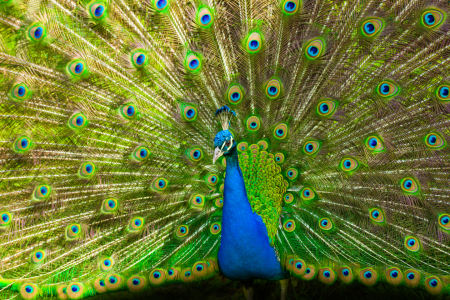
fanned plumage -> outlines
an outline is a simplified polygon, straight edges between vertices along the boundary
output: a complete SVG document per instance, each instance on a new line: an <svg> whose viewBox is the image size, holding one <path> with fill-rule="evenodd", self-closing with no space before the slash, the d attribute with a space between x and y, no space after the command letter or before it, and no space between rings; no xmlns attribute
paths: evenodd
<svg viewBox="0 0 450 300"><path fill-rule="evenodd" d="M291 276L306 280L317 278L326 284L357 280L369 286L381 281L426 289L432 294L447 293L450 282L450 215L449 162L450 40L449 5L447 0L306 0L264 1L256 0L216 1L124 0L116 1L8 0L0 2L0 144L0 299L10 299L20 294L25 300L37 297L76 299L124 289L135 291L177 282L189 282L209 278L218 273L242 280L252 278L282 279ZM232 245L251 251L262 251L273 259L256 263L271 265L274 275L257 273L241 256L224 265ZM238 216L252 227L247 233L230 231ZM241 212L231 196L236 190L251 214ZM257 244L238 239L256 229ZM242 278L233 273L242 269Z"/></svg>

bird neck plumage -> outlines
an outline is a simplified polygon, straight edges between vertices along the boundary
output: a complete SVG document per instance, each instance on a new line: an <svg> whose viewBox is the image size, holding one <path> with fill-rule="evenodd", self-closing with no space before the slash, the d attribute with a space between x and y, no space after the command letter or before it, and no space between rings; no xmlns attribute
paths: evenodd
<svg viewBox="0 0 450 300"><path fill-rule="evenodd" d="M232 210L238 210L240 214L252 214L252 209L248 200L244 179L239 164L237 149L235 146L230 152L225 155L226 161L226 176L224 186L224 214L230 213L231 214L236 213Z"/></svg>

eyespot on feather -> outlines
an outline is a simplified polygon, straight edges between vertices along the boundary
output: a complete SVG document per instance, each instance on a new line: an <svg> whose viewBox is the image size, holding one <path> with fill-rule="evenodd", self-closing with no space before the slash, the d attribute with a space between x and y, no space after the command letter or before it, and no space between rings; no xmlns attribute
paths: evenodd
<svg viewBox="0 0 450 300"><path fill-rule="evenodd" d="M385 274L387 282L395 286L400 284L403 280L403 274L399 268L395 267L391 267L391 268L386 269Z"/></svg>
<svg viewBox="0 0 450 300"><path fill-rule="evenodd" d="M446 144L446 142L444 138L440 134L436 132L432 132L432 133L427 134L424 139L425 144L431 149L439 149L443 148Z"/></svg>
<svg viewBox="0 0 450 300"><path fill-rule="evenodd" d="M267 149L269 145L267 141L265 140L261 140L257 142L258 147L259 145L259 150L263 151L267 150Z"/></svg>
<svg viewBox="0 0 450 300"><path fill-rule="evenodd" d="M208 274L208 266L206 262L204 261L201 261L197 262L193 265L192 270L193 275L198 278L203 278L207 276Z"/></svg>
<svg viewBox="0 0 450 300"><path fill-rule="evenodd" d="M151 271L149 276L149 280L152 285L160 285L166 281L167 277L166 271L163 269L155 269Z"/></svg>
<svg viewBox="0 0 450 300"><path fill-rule="evenodd" d="M385 98L390 98L395 96L399 94L400 90L399 86L395 83L391 81L387 80L385 80L378 84L377 89L377 93L380 97Z"/></svg>
<svg viewBox="0 0 450 300"><path fill-rule="evenodd" d="M202 60L199 54L198 54L191 52L186 55L186 57L184 63L187 70L192 73L196 73L200 72L202 65Z"/></svg>
<svg viewBox="0 0 450 300"><path fill-rule="evenodd" d="M95 175L97 169L95 164L90 162L87 162L82 164L78 172L78 176L81 178L86 179L88 179Z"/></svg>
<svg viewBox="0 0 450 300"><path fill-rule="evenodd" d="M231 85L227 92L227 97L228 101L232 104L238 104L242 101L245 94L244 93L243 88L239 85Z"/></svg>
<svg viewBox="0 0 450 300"><path fill-rule="evenodd" d="M366 268L359 271L359 278L360 282L367 286L371 286L375 284L377 282L378 276L377 272L374 269L370 268Z"/></svg>
<svg viewBox="0 0 450 300"><path fill-rule="evenodd" d="M93 285L96 292L99 293L105 293L107 290L105 280L101 278L96 278Z"/></svg>
<svg viewBox="0 0 450 300"><path fill-rule="evenodd" d="M210 229L211 234L216 235L220 233L221 231L221 223L219 222L213 222L215 223L211 224Z"/></svg>
<svg viewBox="0 0 450 300"><path fill-rule="evenodd" d="M312 188L308 187L304 187L300 192L300 193L302 200L307 201L315 200L316 198L316 194L314 190Z"/></svg>
<svg viewBox="0 0 450 300"><path fill-rule="evenodd" d="M124 282L123 278L120 275L116 274L110 274L106 276L104 281L105 283L105 285L108 290L113 290L111 291L117 290L121 288Z"/></svg>
<svg viewBox="0 0 450 300"><path fill-rule="evenodd" d="M332 221L328 218L321 218L319 221L319 226L322 230L327 231L329 231L333 229L334 225Z"/></svg>
<svg viewBox="0 0 450 300"><path fill-rule="evenodd" d="M437 88L435 93L437 98L441 101L450 101L450 85L448 84L442 84Z"/></svg>
<svg viewBox="0 0 450 300"><path fill-rule="evenodd" d="M280 96L282 88L282 84L281 84L280 80L276 79L272 79L267 82L265 89L266 96L271 100L277 99Z"/></svg>
<svg viewBox="0 0 450 300"><path fill-rule="evenodd" d="M89 123L86 117L83 113L74 113L69 119L68 124L69 128L76 130L83 129L83 128L87 127L88 123Z"/></svg>
<svg viewBox="0 0 450 300"><path fill-rule="evenodd" d="M86 74L87 74L87 69L86 65L84 61L80 59L74 59L67 64L66 69L66 70L70 76L75 77L80 77Z"/></svg>
<svg viewBox="0 0 450 300"><path fill-rule="evenodd" d="M102 258L99 264L99 267L101 271L106 272L110 271L113 267L115 262L113 258L109 257L105 257L103 258Z"/></svg>
<svg viewBox="0 0 450 300"><path fill-rule="evenodd" d="M24 283L20 288L20 293L22 298L27 300L31 299L35 299L38 296L39 292L38 286L32 283Z"/></svg>
<svg viewBox="0 0 450 300"><path fill-rule="evenodd" d="M218 176L215 174L207 174L204 178L205 181L207 185L212 187L216 186L219 180Z"/></svg>
<svg viewBox="0 0 450 300"><path fill-rule="evenodd" d="M13 151L19 154L24 154L30 150L34 144L34 143L29 137L25 136L20 136L22 137L17 138L14 143L13 146Z"/></svg>
<svg viewBox="0 0 450 300"><path fill-rule="evenodd" d="M419 239L413 236L407 236L404 241L405 248L409 251L412 252L416 252L420 251L421 248Z"/></svg>
<svg viewBox="0 0 450 300"><path fill-rule="evenodd" d="M283 199L286 204L290 204L293 203L293 202L295 199L294 195L291 193L286 193L283 197Z"/></svg>
<svg viewBox="0 0 450 300"><path fill-rule="evenodd" d="M252 131L256 131L260 129L261 123L260 119L256 116L252 116L247 119L246 124L247 130Z"/></svg>
<svg viewBox="0 0 450 300"><path fill-rule="evenodd" d="M130 57L130 59L134 67L139 68L141 68L147 65L148 63L148 57L147 52L143 49L137 49L133 51L132 50Z"/></svg>
<svg viewBox="0 0 450 300"><path fill-rule="evenodd" d="M16 83L10 90L8 94L9 98L14 101L21 102L25 101L30 99L32 95L32 92L25 83Z"/></svg>
<svg viewBox="0 0 450 300"><path fill-rule="evenodd" d="M245 48L248 53L250 53L254 54L259 52L262 48L263 42L263 38L260 32L251 32L248 36L245 43Z"/></svg>
<svg viewBox="0 0 450 300"><path fill-rule="evenodd" d="M302 275L301 276L302 279L308 281L314 279L316 275L316 269L314 265L308 264L307 263L306 268L304 274Z"/></svg>
<svg viewBox="0 0 450 300"><path fill-rule="evenodd" d="M137 275L134 275L129 278L128 277L127 283L128 289L132 292L136 292L140 291L144 289L146 285L146 282L145 277Z"/></svg>
<svg viewBox="0 0 450 300"><path fill-rule="evenodd" d="M77 282L73 282L68 285L66 289L67 294L70 299L81 299L83 296L84 291L84 287L81 283Z"/></svg>
<svg viewBox="0 0 450 300"><path fill-rule="evenodd" d="M158 177L160 178L155 179L152 184L152 189L157 192L165 190L168 186L169 182L164 178L162 177Z"/></svg>
<svg viewBox="0 0 450 300"><path fill-rule="evenodd" d="M331 268L327 267L323 268L318 270L318 278L321 282L326 284L329 285L333 284L337 277L336 278L336 273Z"/></svg>
<svg viewBox="0 0 450 300"><path fill-rule="evenodd" d="M223 198L217 198L214 203L214 205L218 208L222 208L223 206Z"/></svg>
<svg viewBox="0 0 450 300"><path fill-rule="evenodd" d="M43 263L46 257L46 254L44 250L39 249L34 251L33 251L30 256L30 260L32 264L39 264Z"/></svg>
<svg viewBox="0 0 450 300"><path fill-rule="evenodd" d="M50 186L46 184L41 184L43 185L38 185L35 189L33 193L32 199L35 201L40 201L48 199L50 197L52 190L51 186Z"/></svg>
<svg viewBox="0 0 450 300"><path fill-rule="evenodd" d="M291 273L296 277L300 277L304 274L306 269L306 265L305 261L299 258L294 258L292 262Z"/></svg>
<svg viewBox="0 0 450 300"><path fill-rule="evenodd" d="M237 146L238 151L242 152L247 150L248 148L248 143L246 142L240 142Z"/></svg>
<svg viewBox="0 0 450 300"><path fill-rule="evenodd" d="M296 226L295 221L292 219L288 219L290 220L286 220L283 224L283 229L287 232L293 232L295 230Z"/></svg>
<svg viewBox="0 0 450 300"><path fill-rule="evenodd" d="M0 211L0 228L4 228L10 225L13 219L13 217L11 213L6 211L2 211L1 213Z"/></svg>
<svg viewBox="0 0 450 300"><path fill-rule="evenodd" d="M364 37L368 38L372 38L376 36L380 33L381 33L384 28L384 20L379 18L369 18L362 23L361 28L361 32L363 36Z"/></svg>
<svg viewBox="0 0 450 300"><path fill-rule="evenodd" d="M338 273L338 277L342 283L349 283L353 281L354 277L353 273L351 268L347 266L343 266L339 269Z"/></svg>
<svg viewBox="0 0 450 300"><path fill-rule="evenodd" d="M288 133L288 126L284 123L280 123L274 128L273 133L273 134L276 139L284 139L287 137Z"/></svg>
<svg viewBox="0 0 450 300"><path fill-rule="evenodd" d="M342 159L340 166L340 167L342 171L350 173L356 171L359 167L359 163L356 159L349 157Z"/></svg>
<svg viewBox="0 0 450 300"><path fill-rule="evenodd" d="M317 38L308 42L305 47L304 51L305 55L308 59L313 60L320 58L323 54L325 50L325 43L323 39L321 38Z"/></svg>
<svg viewBox="0 0 450 300"><path fill-rule="evenodd" d="M303 147L303 153L307 155L311 156L315 154L319 151L321 144L320 146L320 142L313 140L306 142Z"/></svg>
<svg viewBox="0 0 450 300"><path fill-rule="evenodd" d="M169 0L153 0L153 7L159 12L163 12L167 10L169 6Z"/></svg>
<svg viewBox="0 0 450 300"><path fill-rule="evenodd" d="M400 182L400 184L402 191L408 194L417 194L420 190L420 186L418 182L414 178L410 177L405 177L407 178L403 178Z"/></svg>
<svg viewBox="0 0 450 300"><path fill-rule="evenodd" d="M196 279L194 274L192 272L191 268L186 268L182 270L181 270L180 274L180 278L182 281L186 283L194 281Z"/></svg>
<svg viewBox="0 0 450 300"><path fill-rule="evenodd" d="M435 276L430 276L425 279L425 287L430 294L436 295L440 294L443 288L443 285L439 277Z"/></svg>
<svg viewBox="0 0 450 300"><path fill-rule="evenodd" d="M192 122L196 120L198 115L198 113L196 105L189 103L181 103L180 105L181 111L181 115L183 119L187 122Z"/></svg>
<svg viewBox="0 0 450 300"><path fill-rule="evenodd" d="M176 236L180 238L182 238L188 235L189 231L189 229L187 225L179 225L176 230Z"/></svg>
<svg viewBox="0 0 450 300"><path fill-rule="evenodd" d="M438 222L440 227L445 230L448 231L450 230L450 214L446 213L445 213L438 215Z"/></svg>
<svg viewBox="0 0 450 300"><path fill-rule="evenodd" d="M67 285L59 285L56 290L58 298L62 300L64 300L68 299L67 292Z"/></svg>
<svg viewBox="0 0 450 300"><path fill-rule="evenodd" d="M287 169L286 174L287 179L293 181L297 179L299 174L298 170L296 168L290 167L292 168Z"/></svg>
<svg viewBox="0 0 450 300"><path fill-rule="evenodd" d="M117 211L119 206L119 203L117 199L113 198L108 198L104 200L102 207L102 212L105 213L113 213Z"/></svg>
<svg viewBox="0 0 450 300"><path fill-rule="evenodd" d="M172 267L173 268L169 268L167 272L167 279L168 281L172 281L177 279L179 278L180 270L178 268Z"/></svg>
<svg viewBox="0 0 450 300"><path fill-rule="evenodd" d="M417 287L419 284L421 280L421 275L418 271L411 269L409 269L404 272L405 276L405 283L410 287Z"/></svg>
<svg viewBox="0 0 450 300"><path fill-rule="evenodd" d="M185 151L186 156L192 161L194 162L198 162L198 161L202 160L203 156L203 152L201 148L197 147L193 147L195 148L190 148Z"/></svg>
<svg viewBox="0 0 450 300"><path fill-rule="evenodd" d="M421 24L427 29L436 29L440 27L443 23L445 20L446 16L444 12L436 8L431 8L422 12L421 17Z"/></svg>
<svg viewBox="0 0 450 300"><path fill-rule="evenodd" d="M203 7L199 9L197 13L197 25L198 23L200 27L207 28L209 27L213 24L214 18L212 13L209 7Z"/></svg>
<svg viewBox="0 0 450 300"><path fill-rule="evenodd" d="M277 153L274 155L274 159L277 164L279 164L283 163L285 159L285 155L282 153Z"/></svg>
<svg viewBox="0 0 450 300"><path fill-rule="evenodd" d="M66 227L65 233L66 239L71 240L81 236L81 231L82 233L81 226L81 225L76 223L72 223Z"/></svg>
<svg viewBox="0 0 450 300"><path fill-rule="evenodd" d="M333 116L337 108L337 101L336 101L329 99L325 99L327 100L323 100L318 103L316 111L319 116L324 117L329 117Z"/></svg>
<svg viewBox="0 0 450 300"><path fill-rule="evenodd" d="M88 5L88 9L91 17L92 18L97 21L104 19L107 15L107 8L105 4L105 3L98 1L93 1Z"/></svg>
<svg viewBox="0 0 450 300"><path fill-rule="evenodd" d="M142 217L133 217L130 221L130 222L128 226L128 230L131 232L135 232L140 230L145 227L144 226L145 221L144 220Z"/></svg>
<svg viewBox="0 0 450 300"><path fill-rule="evenodd" d="M366 138L365 142L366 148L374 153L384 152L384 145L381 139L382 138L380 138L376 136L370 136Z"/></svg>
<svg viewBox="0 0 450 300"><path fill-rule="evenodd" d="M300 1L302 0L285 0L281 2L281 4L282 12L287 15L293 15L297 13L302 2Z"/></svg>
<svg viewBox="0 0 450 300"><path fill-rule="evenodd" d="M189 202L190 202L190 207L196 209L203 209L205 201L203 196L199 194L196 194L192 195Z"/></svg>
<svg viewBox="0 0 450 300"><path fill-rule="evenodd" d="M136 106L133 102L127 102L119 107L119 115L126 120L130 120L137 119L139 114L138 110Z"/></svg>
<svg viewBox="0 0 450 300"><path fill-rule="evenodd" d="M27 36L31 41L38 42L42 41L45 37L47 33L46 30L45 26L39 23L34 23L28 28L27 32Z"/></svg>
<svg viewBox="0 0 450 300"><path fill-rule="evenodd" d="M369 216L371 220L372 221L378 224L382 224L385 222L385 218L384 213L381 209L377 208L373 208L369 210Z"/></svg>
<svg viewBox="0 0 450 300"><path fill-rule="evenodd" d="M150 151L147 147L143 146L139 146L133 151L132 155L132 159L137 162L141 162L148 159L150 156Z"/></svg>

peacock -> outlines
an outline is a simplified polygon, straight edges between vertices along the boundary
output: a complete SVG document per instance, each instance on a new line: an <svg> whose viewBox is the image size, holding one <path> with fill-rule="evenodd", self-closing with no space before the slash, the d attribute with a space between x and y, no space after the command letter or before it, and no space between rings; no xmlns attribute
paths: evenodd
<svg viewBox="0 0 450 300"><path fill-rule="evenodd" d="M1 0L0 13L0 299L80 299L111 292L136 292L178 284L227 279L242 282L247 300L253 298L253 280L280 280L282 300L286 295L289 280L318 280L325 285L357 283L371 287L379 283L425 290L434 295L450 293L450 35L449 1L443 0Z"/></svg>

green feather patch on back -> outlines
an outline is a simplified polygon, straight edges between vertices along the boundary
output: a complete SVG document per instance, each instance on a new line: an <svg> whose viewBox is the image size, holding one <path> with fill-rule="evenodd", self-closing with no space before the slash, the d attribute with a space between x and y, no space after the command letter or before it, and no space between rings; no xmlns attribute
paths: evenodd
<svg viewBox="0 0 450 300"><path fill-rule="evenodd" d="M267 152L256 145L252 146L239 153L239 162L243 175L249 201L254 212L261 216L267 228L270 240L273 240L278 229L278 218L281 212L283 200L283 196L286 190L285 184L285 180L281 174L281 170Z"/></svg>

